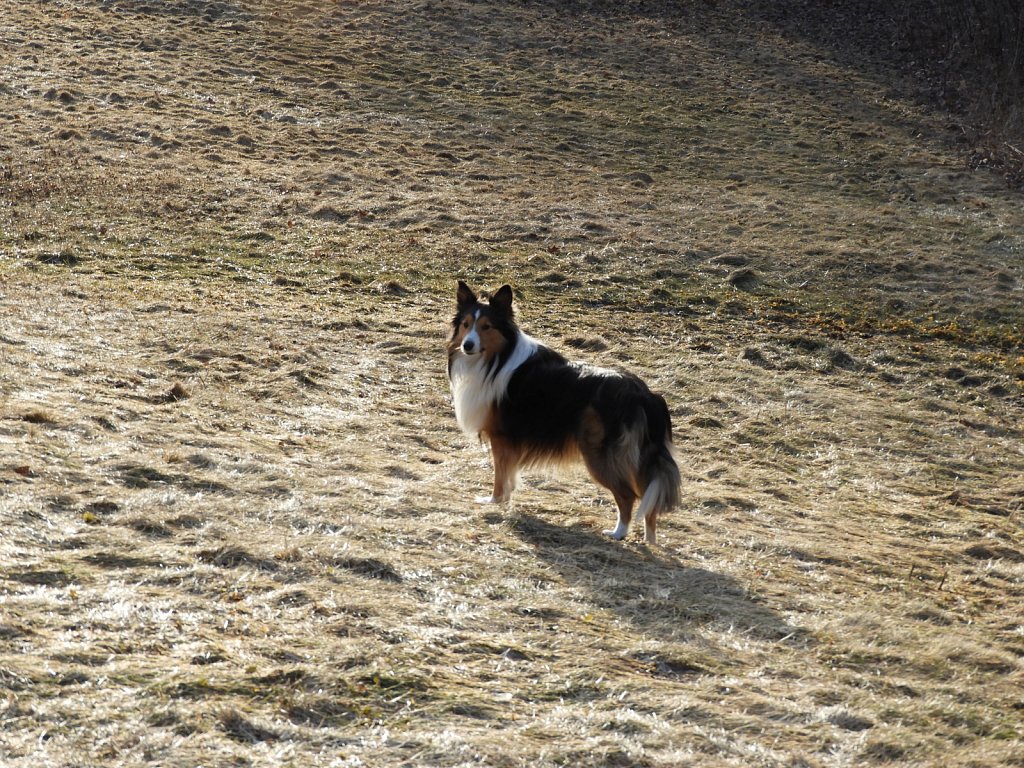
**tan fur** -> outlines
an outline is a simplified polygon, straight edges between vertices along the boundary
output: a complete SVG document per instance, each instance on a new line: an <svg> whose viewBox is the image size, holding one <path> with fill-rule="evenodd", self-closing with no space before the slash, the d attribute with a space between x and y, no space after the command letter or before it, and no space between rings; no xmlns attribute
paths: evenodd
<svg viewBox="0 0 1024 768"><path fill-rule="evenodd" d="M595 412L592 419L585 420L581 434L580 448L583 460L594 481L612 491L618 510L618 523L620 527L628 527L636 500L642 496L644 483L637 475L634 468L639 464L640 443L646 436L637 430L625 433L620 439L618 450L611 454L602 449L603 427L599 435L591 431L590 423L595 421L601 426ZM645 528L645 539L654 544L655 538L652 529L648 524ZM588 439L592 436L599 439Z"/></svg>

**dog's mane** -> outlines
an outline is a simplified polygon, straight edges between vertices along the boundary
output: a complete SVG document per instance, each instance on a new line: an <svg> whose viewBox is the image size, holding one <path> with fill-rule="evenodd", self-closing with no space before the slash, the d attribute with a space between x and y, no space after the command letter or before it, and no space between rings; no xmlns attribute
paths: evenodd
<svg viewBox="0 0 1024 768"><path fill-rule="evenodd" d="M484 427L491 409L504 398L512 375L540 349L545 349L541 343L516 328L510 340L510 348L501 356L488 361L480 357L472 358L457 352L450 364L449 373L457 421L464 432L475 437Z"/></svg>

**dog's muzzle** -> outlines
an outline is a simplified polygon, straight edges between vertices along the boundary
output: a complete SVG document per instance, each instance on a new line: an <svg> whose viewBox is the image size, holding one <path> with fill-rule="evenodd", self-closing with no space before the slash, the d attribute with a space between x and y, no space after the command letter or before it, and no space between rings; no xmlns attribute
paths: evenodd
<svg viewBox="0 0 1024 768"><path fill-rule="evenodd" d="M482 350L479 337L474 327L468 335L464 339L461 346L463 353L467 355L472 355L480 353Z"/></svg>

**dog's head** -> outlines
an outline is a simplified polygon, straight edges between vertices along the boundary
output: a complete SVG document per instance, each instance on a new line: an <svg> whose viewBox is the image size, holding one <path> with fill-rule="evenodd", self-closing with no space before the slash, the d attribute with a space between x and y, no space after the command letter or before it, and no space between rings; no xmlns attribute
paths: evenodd
<svg viewBox="0 0 1024 768"><path fill-rule="evenodd" d="M487 364L498 357L513 342L518 331L514 320L512 288L508 285L504 285L486 300L481 300L463 281L459 281L456 297L457 306L453 324L453 333L448 345L449 360L460 354L470 357L480 355Z"/></svg>

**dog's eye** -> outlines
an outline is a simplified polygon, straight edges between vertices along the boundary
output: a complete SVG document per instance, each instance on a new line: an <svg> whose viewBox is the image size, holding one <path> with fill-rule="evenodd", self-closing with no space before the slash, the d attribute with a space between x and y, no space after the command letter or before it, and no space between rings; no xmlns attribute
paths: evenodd
<svg viewBox="0 0 1024 768"><path fill-rule="evenodd" d="M469 328L470 326L470 322L468 319L464 319L461 324L463 328Z"/></svg>
<svg viewBox="0 0 1024 768"><path fill-rule="evenodd" d="M480 330L483 332L488 331L491 327L491 325L485 321L480 323Z"/></svg>

